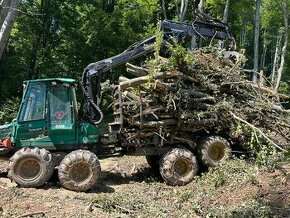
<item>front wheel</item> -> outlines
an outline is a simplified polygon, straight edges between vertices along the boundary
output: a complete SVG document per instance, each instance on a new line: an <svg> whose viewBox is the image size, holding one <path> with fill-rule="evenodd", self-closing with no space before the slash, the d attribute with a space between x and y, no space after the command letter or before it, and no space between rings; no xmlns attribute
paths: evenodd
<svg viewBox="0 0 290 218"><path fill-rule="evenodd" d="M42 148L43 149L37 148L23 148L18 151L10 158L9 162L9 166L8 177L19 185L23 187L38 187L44 185L52 175L54 167L53 161L52 160L52 156L50 152Z"/></svg>
<svg viewBox="0 0 290 218"><path fill-rule="evenodd" d="M60 184L67 189L75 191L86 191L92 188L96 183L100 176L101 170L100 164L98 159L96 155L89 151L83 150L76 150L66 155L59 165L58 172Z"/></svg>
<svg viewBox="0 0 290 218"><path fill-rule="evenodd" d="M219 136L209 136L211 137L206 137L201 140L198 147L198 151L200 159L205 166L210 167L214 167L218 165L223 163L229 159L231 155L231 151L230 146L227 140Z"/></svg>
<svg viewBox="0 0 290 218"><path fill-rule="evenodd" d="M193 153L188 149L184 148L175 148L171 150L164 154L160 161L160 173L163 178L166 182L167 184L172 185L180 185L178 186L184 185L192 181L195 175L197 174L198 170L198 165L197 160Z"/></svg>

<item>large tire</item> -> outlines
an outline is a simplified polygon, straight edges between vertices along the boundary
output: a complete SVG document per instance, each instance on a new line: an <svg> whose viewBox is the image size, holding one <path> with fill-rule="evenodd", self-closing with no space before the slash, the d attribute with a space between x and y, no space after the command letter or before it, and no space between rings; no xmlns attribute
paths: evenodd
<svg viewBox="0 0 290 218"><path fill-rule="evenodd" d="M64 188L75 191L86 191L92 188L96 183L100 176L101 170L100 164L98 159L96 155L89 151L83 150L76 150L66 155L59 165L58 170L59 179L60 183Z"/></svg>
<svg viewBox="0 0 290 218"><path fill-rule="evenodd" d="M160 156L156 155L152 155L154 156L146 156L146 159L148 164L151 168L155 170L156 168L158 171L159 167Z"/></svg>
<svg viewBox="0 0 290 218"><path fill-rule="evenodd" d="M19 185L23 187L39 187L45 184L49 180L53 173L54 165L52 160L52 156L50 152L44 149L40 149L36 147L37 148L23 148L18 151L10 158L9 163L9 168L8 177Z"/></svg>
<svg viewBox="0 0 290 218"><path fill-rule="evenodd" d="M185 148L175 148L171 150L164 154L160 161L160 174L167 184L172 185L180 185L178 186L184 185L192 181L198 171L198 165L197 160L193 153L189 150Z"/></svg>
<svg viewBox="0 0 290 218"><path fill-rule="evenodd" d="M198 150L199 156L200 159L203 164L208 167L214 167L218 165L223 163L229 159L231 155L231 150L230 145L227 140L221 137L217 136L211 136L209 137L203 138L200 142L198 146Z"/></svg>

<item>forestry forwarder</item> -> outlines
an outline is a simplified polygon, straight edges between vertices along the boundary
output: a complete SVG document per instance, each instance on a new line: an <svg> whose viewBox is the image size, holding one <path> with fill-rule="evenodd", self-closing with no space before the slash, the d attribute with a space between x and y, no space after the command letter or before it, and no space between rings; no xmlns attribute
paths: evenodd
<svg viewBox="0 0 290 218"><path fill-rule="evenodd" d="M81 84L87 103L87 112L84 120L80 120L78 116L75 89L76 83L75 79L56 78L25 81L22 101L16 121L11 123L0 126L0 157L5 158L10 158L9 162L8 177L22 187L39 187L48 181L52 175L54 168L58 169L60 184L67 189L78 191L86 191L95 185L101 173L101 168L98 158L127 155L145 155L149 165L154 168L159 166L160 172L165 181L171 185L183 185L189 183L197 173L198 167L195 153L199 154L201 161L207 166L214 166L228 158L229 154L229 143L224 139L218 136L211 136L200 139L197 153L186 141L167 140L160 144L158 137L149 144L138 146L122 142L122 136L124 130L122 124L122 100L118 92L115 97L114 108L115 122L110 124L110 138L100 135L97 125L102 121L103 115L98 105L101 97L101 90L100 83L102 74L119 65L154 51L155 36L135 44L122 53L113 57L90 64L85 69L82 77ZM186 36L200 35L204 37L222 39L233 39L226 24L213 19L209 20L204 18L196 21L191 25L164 20L160 25L164 34L163 45L169 42L173 37L180 38ZM96 89L93 90L92 80L96 81Z"/></svg>

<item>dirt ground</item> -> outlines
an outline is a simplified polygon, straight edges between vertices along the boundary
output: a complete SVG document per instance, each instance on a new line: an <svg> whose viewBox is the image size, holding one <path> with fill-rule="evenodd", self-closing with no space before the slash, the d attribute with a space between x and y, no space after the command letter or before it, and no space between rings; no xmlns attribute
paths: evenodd
<svg viewBox="0 0 290 218"><path fill-rule="evenodd" d="M99 184L92 190L86 193L79 193L66 190L59 186L56 175L44 186L38 189L32 188L20 188L9 180L5 171L8 162L1 161L0 182L0 217L60 217L64 218L69 217L290 217L290 179L286 174L290 169L289 165L284 165L284 173L280 170L260 170L254 165L242 160L236 160L224 167L218 168L200 175L191 183L183 187L171 187L163 183L158 174L151 171L144 157L123 157L101 160L102 174Z"/></svg>

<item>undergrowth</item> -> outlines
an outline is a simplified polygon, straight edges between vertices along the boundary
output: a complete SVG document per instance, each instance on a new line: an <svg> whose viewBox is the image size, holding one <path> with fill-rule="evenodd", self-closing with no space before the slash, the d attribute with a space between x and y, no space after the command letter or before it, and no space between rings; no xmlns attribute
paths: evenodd
<svg viewBox="0 0 290 218"><path fill-rule="evenodd" d="M258 166L243 159L234 158L224 164L196 177L194 181L183 187L171 187L159 182L151 182L145 183L140 186L137 185L129 191L118 191L115 195L97 194L91 201L94 206L106 212L111 217L273 217L270 207L266 201L260 198L258 192L260 183L257 179L259 172Z"/></svg>
<svg viewBox="0 0 290 218"><path fill-rule="evenodd" d="M13 98L9 99L6 99L0 106L0 124L4 124L6 122L10 122L17 117L17 115L20 103L20 99L18 98Z"/></svg>

